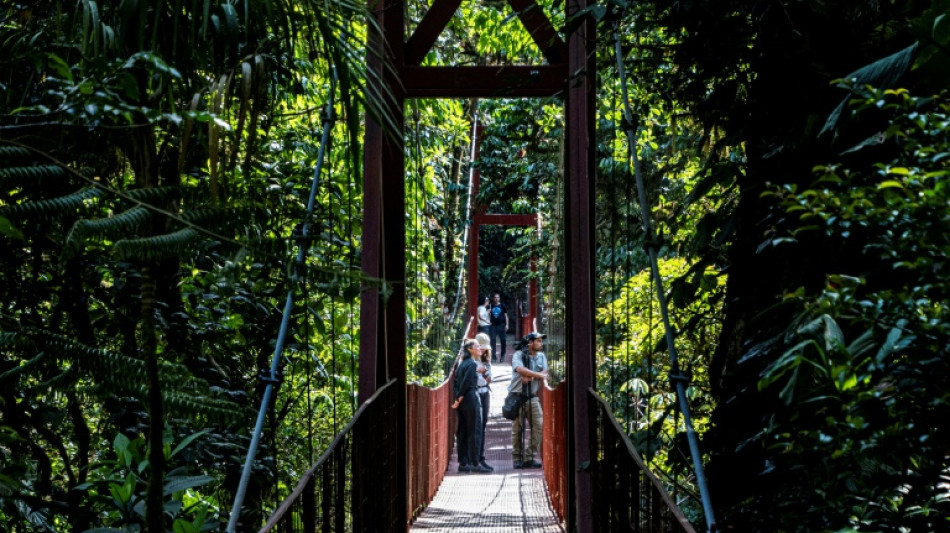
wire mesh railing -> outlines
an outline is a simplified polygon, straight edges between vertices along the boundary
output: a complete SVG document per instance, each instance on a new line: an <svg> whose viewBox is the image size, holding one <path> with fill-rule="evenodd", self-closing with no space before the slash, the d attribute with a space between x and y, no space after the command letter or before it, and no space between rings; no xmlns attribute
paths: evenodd
<svg viewBox="0 0 950 533"><path fill-rule="evenodd" d="M670 496L660 480L649 470L614 416L608 403L592 389L588 389L592 399L589 404L591 456L592 498L593 506L594 530L602 532L633 531L644 533L671 533L675 532L696 533L694 529Z"/></svg>
<svg viewBox="0 0 950 533"><path fill-rule="evenodd" d="M568 388L564 383L554 388L545 387L541 396L542 410L544 414L543 439L541 454L544 467L544 475L553 509L561 521L565 521L567 514L570 480L567 470L565 460L570 452L568 439L569 433L567 411L569 407L568 394Z"/></svg>
<svg viewBox="0 0 950 533"><path fill-rule="evenodd" d="M396 495L405 488L403 481L396 476L397 459L398 417L395 411L397 389L396 380L391 380L364 403L346 426L342 429L322 456L301 478L297 486L272 515L259 532L290 533L321 533L397 531L406 527L399 522L403 513L398 512Z"/></svg>
<svg viewBox="0 0 950 533"><path fill-rule="evenodd" d="M412 384L408 388L409 492L409 514L410 520L414 518L432 501L447 471L452 452L457 421L455 410L447 408L452 401L452 390L451 381L455 374L450 372L449 378L435 389Z"/></svg>

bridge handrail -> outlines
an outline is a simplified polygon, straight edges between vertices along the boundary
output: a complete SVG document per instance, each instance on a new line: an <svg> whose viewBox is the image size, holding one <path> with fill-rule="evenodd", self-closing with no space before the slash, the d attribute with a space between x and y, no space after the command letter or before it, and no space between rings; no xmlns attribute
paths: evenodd
<svg viewBox="0 0 950 533"><path fill-rule="evenodd" d="M568 497L570 481L566 466L566 457L570 449L568 438L567 418L566 414L568 407L568 388L564 380L552 388L549 383L545 380L541 397L542 409L544 414L543 435L543 443L541 451L544 474L552 507L560 520L566 520L569 504Z"/></svg>
<svg viewBox="0 0 950 533"><path fill-rule="evenodd" d="M651 472L614 416L609 404L591 387L589 393L594 401L590 405L590 416L593 423L601 420L597 412L607 420L615 435L637 468L653 486L652 493L659 497L673 521L681 527L675 530L687 533L696 533L693 527L670 496L660 479ZM606 424L592 423L591 427L592 464L591 464L594 492L593 499L596 506L602 508L600 513L595 509L594 520L608 520L619 513L639 511L630 502L620 505L621 509L604 509L614 498L622 495L623 490L617 490L617 485L626 486L629 480L619 479L619 465L612 465L610 470L614 476L613 483L608 483L606 479L596 479L599 473L595 463L602 459L604 455L599 447L605 440L606 435L598 435L598 428L607 429ZM672 531L670 522L663 520L661 508L657 518L651 515L646 518L655 527L644 531ZM620 520L624 529L633 524L630 516ZM599 527L595 523L595 531L614 531L612 527ZM610 491L610 495L597 495L596 491ZM649 496L651 512L657 507Z"/></svg>
<svg viewBox="0 0 950 533"><path fill-rule="evenodd" d="M452 454L457 425L457 413L448 406L452 403L452 383L456 366L461 359L463 351L460 345L447 377L440 384L433 388L412 383L407 385L407 403L409 407L409 417L407 421L409 436L410 485L409 490L409 519L412 523L421 511L432 501L445 476ZM475 320L471 317L465 332L470 333Z"/></svg>
<svg viewBox="0 0 950 533"><path fill-rule="evenodd" d="M302 476L296 487L273 513L264 526L258 532L265 533L271 530L301 496L307 485L314 476L318 469L322 468L346 437L353 429L363 413L369 409L385 391L395 383L396 379L392 379L380 388L361 406L350 420L336 435L334 439L314 465Z"/></svg>
<svg viewBox="0 0 950 533"><path fill-rule="evenodd" d="M342 493L349 484L340 480L347 477L350 468L349 461L358 461L356 449L347 450L347 439L355 438L361 419L375 416L367 413L384 393L388 392L397 380L393 379L375 392L337 434L315 464L302 475L295 488L269 518L259 533L288 529L316 527L322 522L326 531L337 530L349 523L366 522L366 526L356 529L372 531L378 524L373 518L346 517L346 505L341 498L354 497L353 510L357 505L357 495ZM449 408L455 364L448 376L435 389L413 383L407 383L407 417L409 474L408 485L408 515L410 522L431 502L445 474L451 457L457 420L455 411ZM315 494L314 479L322 475L325 479L316 482L321 490L326 488L332 495L324 495L334 503L322 500L320 494ZM361 461L363 467L369 467L382 459L372 454ZM291 515L296 504L300 506L300 516ZM455 363L462 357L461 347L455 357ZM373 467L376 476L388 475ZM280 525L288 520L294 524ZM354 485L359 481L354 477L352 481ZM324 511L318 518L318 511Z"/></svg>
<svg viewBox="0 0 950 533"><path fill-rule="evenodd" d="M452 388L449 378L434 388L410 383L407 388L409 448L409 515L410 523L432 501L446 473L450 460L457 421L454 410L447 408L451 402Z"/></svg>

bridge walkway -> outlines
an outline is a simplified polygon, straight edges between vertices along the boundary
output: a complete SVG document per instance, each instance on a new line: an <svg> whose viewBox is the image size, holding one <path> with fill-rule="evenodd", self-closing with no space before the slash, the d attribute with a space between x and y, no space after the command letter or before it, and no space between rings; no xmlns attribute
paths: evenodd
<svg viewBox="0 0 950 533"><path fill-rule="evenodd" d="M492 368L495 377L491 392L490 414L486 429L486 461L495 472L484 474L458 472L457 454L453 452L448 471L433 500L410 527L410 532L441 533L455 532L482 533L496 533L522 531L549 533L561 533L565 531L552 506L542 469L514 469L512 459L511 422L501 416L501 406L507 393L507 388L511 375L510 352L505 363L493 363Z"/></svg>

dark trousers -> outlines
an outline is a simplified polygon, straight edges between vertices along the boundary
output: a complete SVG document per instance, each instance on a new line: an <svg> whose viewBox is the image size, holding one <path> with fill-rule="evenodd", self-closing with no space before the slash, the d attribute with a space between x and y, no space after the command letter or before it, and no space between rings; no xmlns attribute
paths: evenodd
<svg viewBox="0 0 950 533"><path fill-rule="evenodd" d="M458 418L457 443L458 462L460 466L465 465L473 466L479 464L478 455L482 445L482 431L481 414L482 410L478 394L473 390L464 396L462 401L457 409Z"/></svg>
<svg viewBox="0 0 950 533"><path fill-rule="evenodd" d="M479 393L481 404L481 437L482 435L481 444L479 450L479 462L485 462L485 453L484 455L485 441L487 440L487 436L485 432L490 408L490 391L488 391Z"/></svg>
<svg viewBox="0 0 950 533"><path fill-rule="evenodd" d="M490 340L493 360L496 356L498 361L505 361L505 353L507 349L506 342L506 326L503 324L499 325L492 325L490 329ZM496 346L500 340L500 351L496 351Z"/></svg>

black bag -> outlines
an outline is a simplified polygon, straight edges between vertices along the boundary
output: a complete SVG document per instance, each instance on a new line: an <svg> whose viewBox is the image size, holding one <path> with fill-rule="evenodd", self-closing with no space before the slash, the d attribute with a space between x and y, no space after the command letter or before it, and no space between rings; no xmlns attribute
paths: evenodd
<svg viewBox="0 0 950 533"><path fill-rule="evenodd" d="M502 415L509 420L514 420L519 416L521 408L528 398L519 392L509 392L502 407Z"/></svg>

